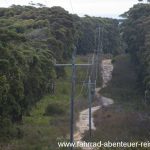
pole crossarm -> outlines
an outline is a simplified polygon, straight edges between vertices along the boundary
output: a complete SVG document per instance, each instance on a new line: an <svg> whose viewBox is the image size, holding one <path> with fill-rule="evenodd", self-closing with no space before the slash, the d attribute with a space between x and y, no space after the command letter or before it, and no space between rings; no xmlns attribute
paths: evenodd
<svg viewBox="0 0 150 150"><path fill-rule="evenodd" d="M83 82L81 83L86 84L95 85L95 81L94 84L92 81L91 83L87 82Z"/></svg>
<svg viewBox="0 0 150 150"><path fill-rule="evenodd" d="M87 66L92 66L94 64L73 64L76 66L86 67ZM58 67L65 66L72 66L72 64L55 64L54 66Z"/></svg>

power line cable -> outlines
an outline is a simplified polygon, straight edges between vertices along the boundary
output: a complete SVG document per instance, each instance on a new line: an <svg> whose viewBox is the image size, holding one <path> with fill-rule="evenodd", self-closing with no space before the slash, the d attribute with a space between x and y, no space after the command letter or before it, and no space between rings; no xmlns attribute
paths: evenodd
<svg viewBox="0 0 150 150"><path fill-rule="evenodd" d="M46 5L46 7L48 7L48 3L47 0L44 0L44 1Z"/></svg>
<svg viewBox="0 0 150 150"><path fill-rule="evenodd" d="M73 14L74 14L74 10L72 2L72 0L69 0L69 1L71 8Z"/></svg>
<svg viewBox="0 0 150 150"><path fill-rule="evenodd" d="M78 96L74 98L76 99L80 97L82 93L85 86L85 83L87 79L89 74L90 66L88 66L87 69L85 77L85 80L83 81L81 89ZM90 62L90 56L88 59L88 65ZM83 74L84 76L84 73ZM81 79L82 79L82 78L81 77Z"/></svg>

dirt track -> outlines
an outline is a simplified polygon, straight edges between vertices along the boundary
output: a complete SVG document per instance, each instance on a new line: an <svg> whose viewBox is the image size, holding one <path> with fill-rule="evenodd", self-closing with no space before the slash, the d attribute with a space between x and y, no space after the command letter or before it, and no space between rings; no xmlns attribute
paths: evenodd
<svg viewBox="0 0 150 150"><path fill-rule="evenodd" d="M101 99L101 105L93 107L92 108L92 127L91 125L92 130L96 130L96 128L94 124L93 117L94 112L95 112L102 107L100 106L103 105L105 106L113 104L113 100L109 98L104 97L100 95L100 90L105 87L106 87L108 82L111 80L112 76L113 66L111 62L111 59L106 59L104 60L103 60L101 65L102 69L102 76L103 82L102 87L96 88L95 90L96 94L95 92L97 98L100 99ZM89 128L89 109L84 109L86 110L81 111L79 117L79 119L76 124L77 130L77 131L74 135L74 141L78 141L82 142L82 139L84 135L85 131L87 131ZM92 150L92 148L87 148L88 147L84 148L81 149L85 150Z"/></svg>

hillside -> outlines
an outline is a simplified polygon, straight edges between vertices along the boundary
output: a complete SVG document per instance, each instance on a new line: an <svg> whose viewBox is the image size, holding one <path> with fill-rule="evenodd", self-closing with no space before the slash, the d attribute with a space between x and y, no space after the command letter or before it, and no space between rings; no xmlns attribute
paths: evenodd
<svg viewBox="0 0 150 150"><path fill-rule="evenodd" d="M150 126L149 114L150 94L150 5L145 3L140 3L135 5L128 11L121 15L124 18L121 23L117 19L97 17L93 17L86 15L83 17L70 13L63 8L57 6L49 8L43 5L39 6L27 6L13 5L8 8L0 8L0 150L53 150L58 149L57 141L69 141L70 101L71 90L73 91L74 103L74 123L72 123L72 127L77 134L79 141L87 140L94 141L116 141L120 140L129 141L144 141L149 140ZM75 60L79 65L72 65L74 68L74 76L71 81L72 72L71 67L56 67L55 63L64 64L72 62L72 54L74 54ZM92 137L89 139L89 133L90 120L92 120ZM93 116L89 120L90 112L90 108ZM75 88L71 89L74 81ZM113 99L114 104L108 102ZM77 55L75 56L75 50L77 50Z"/></svg>
<svg viewBox="0 0 150 150"><path fill-rule="evenodd" d="M108 52L115 54L119 53L120 43L118 24L118 21L112 19L86 16L81 18L76 15L70 14L67 11L60 7L51 7L53 8L42 7L38 8L30 6L24 6L14 5L9 8L0 8L0 69L0 125L2 130L0 130L0 139L5 140L20 137L20 128L13 125L23 122L23 116L30 115L33 106L44 96L49 93L53 94L53 86L59 78L64 78L66 75L64 68L55 68L54 65L56 61L60 63L65 63L70 61L74 45L77 47L77 54L85 54L93 52L96 47L97 40L93 41L97 35L97 32L99 25L103 28L104 35L103 39L105 44L103 45L105 49L104 53Z"/></svg>

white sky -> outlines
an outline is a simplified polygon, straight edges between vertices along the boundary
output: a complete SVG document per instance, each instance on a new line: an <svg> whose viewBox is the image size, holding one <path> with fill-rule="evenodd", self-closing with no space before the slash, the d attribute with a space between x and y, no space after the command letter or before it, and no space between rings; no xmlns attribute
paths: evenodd
<svg viewBox="0 0 150 150"><path fill-rule="evenodd" d="M41 3L49 7L56 6L60 6L64 8L70 12L71 13L75 13L79 15L79 16L83 16L86 14L92 16L98 16L107 17L118 18L118 16L131 8L134 4L138 3L138 0L32 0L34 4L35 3ZM0 0L0 7L7 7L13 4L24 5L28 5L31 0ZM72 8L71 6L72 4ZM72 9L73 7L73 11Z"/></svg>

